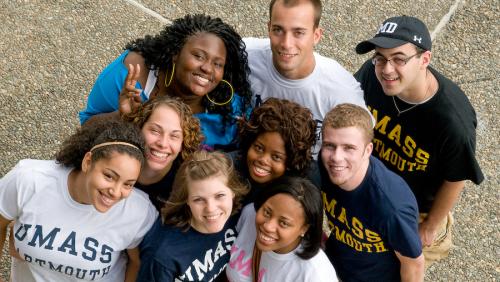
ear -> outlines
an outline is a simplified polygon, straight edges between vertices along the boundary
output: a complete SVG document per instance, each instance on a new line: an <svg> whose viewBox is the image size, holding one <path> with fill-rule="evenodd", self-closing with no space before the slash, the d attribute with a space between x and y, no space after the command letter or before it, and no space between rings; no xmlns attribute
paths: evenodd
<svg viewBox="0 0 500 282"><path fill-rule="evenodd" d="M89 171L92 163L92 154L90 151L85 154L83 159L82 161L81 168L82 172L87 173L85 172Z"/></svg>
<svg viewBox="0 0 500 282"><path fill-rule="evenodd" d="M317 28L314 28L313 34L314 40L314 45L317 45L321 39L323 34L323 29L319 27L315 27Z"/></svg>
<svg viewBox="0 0 500 282"><path fill-rule="evenodd" d="M426 51L421 55L422 59L422 69L427 69L430 63L432 55L432 52L430 51Z"/></svg>
<svg viewBox="0 0 500 282"><path fill-rule="evenodd" d="M303 234L306 234L309 228L309 226L310 225L306 224L302 226L300 232L301 236Z"/></svg>
<svg viewBox="0 0 500 282"><path fill-rule="evenodd" d="M272 32L271 31L271 21L268 21L267 25L268 29L268 33Z"/></svg>
<svg viewBox="0 0 500 282"><path fill-rule="evenodd" d="M367 145L365 149L365 154L369 157L371 154L373 150L373 143L371 142L368 144Z"/></svg>

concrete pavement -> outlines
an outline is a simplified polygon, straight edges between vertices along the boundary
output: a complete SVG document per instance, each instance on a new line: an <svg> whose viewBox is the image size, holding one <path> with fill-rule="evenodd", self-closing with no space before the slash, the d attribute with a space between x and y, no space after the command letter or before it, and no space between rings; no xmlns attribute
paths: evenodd
<svg viewBox="0 0 500 282"><path fill-rule="evenodd" d="M0 177L12 168L18 160L26 158L51 159L64 138L78 126L77 112L84 107L86 98L98 73L122 51L124 45L130 40L159 32L164 25L160 20L124 0L71 0L20 1L0 0L0 15L3 20L0 29L0 104ZM486 179L480 186L468 184L456 209L455 246L448 258L429 269L426 274L426 281L500 281L499 176L497 171L499 155L498 150L499 136L497 112L499 105L499 61L500 15L498 2L494 0L453 1L449 0L394 0L359 0L351 1L327 0L325 4L321 25L325 28L324 38L316 49L323 54L335 58L353 73L369 55L357 56L353 47L361 40L371 37L382 20L390 16L405 14L419 17L426 22L430 29L434 29L454 4L458 4L456 11L434 40L433 65L460 85L475 106L478 117L477 154ZM183 0L145 0L137 2L170 21L189 13L205 13L219 17L231 24L244 36L266 36L266 25L268 17L268 1L211 0L207 1ZM4 276L8 273L5 257L2 263Z"/></svg>

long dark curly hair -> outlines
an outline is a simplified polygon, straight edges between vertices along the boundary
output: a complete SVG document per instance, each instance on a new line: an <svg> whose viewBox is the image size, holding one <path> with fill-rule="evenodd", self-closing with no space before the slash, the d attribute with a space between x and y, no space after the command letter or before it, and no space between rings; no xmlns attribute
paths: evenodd
<svg viewBox="0 0 500 282"><path fill-rule="evenodd" d="M63 143L60 150L56 154L55 158L58 163L68 167L72 167L78 170L81 170L82 161L86 153L90 151L94 146L108 142L124 142L135 146L136 147L119 144L111 144L94 149L91 158L93 163L102 158L106 159L110 157L113 152L124 153L140 161L142 166L144 163L144 140L140 131L136 125L120 120L115 120L99 119L91 123L86 123L79 128L75 133L67 138Z"/></svg>
<svg viewBox="0 0 500 282"><path fill-rule="evenodd" d="M137 39L127 44L125 48L131 51L138 52L144 57L146 66L151 70L154 68L166 73L171 70L173 57L179 54L189 37L201 33L210 33L215 35L223 41L226 48L227 54L223 78L232 84L235 92L243 98L244 102L244 113L249 106L250 108L251 92L248 77L250 70L248 66L248 57L245 49L246 47L240 35L229 25L225 23L219 18L213 18L203 14L189 15L189 14L181 18L174 20L172 24L167 26L158 35L154 36L147 35L143 38ZM202 103L208 112L221 114L224 118L224 121L232 120L230 116L232 109L231 102L223 106L213 105L205 96ZM209 95L216 101L223 101L227 100L228 94L228 90L224 83L220 83Z"/></svg>
<svg viewBox="0 0 500 282"><path fill-rule="evenodd" d="M288 173L301 176L305 175L312 159L312 149L316 141L316 123L310 110L294 102L285 99L269 98L259 107L254 109L249 120L240 122L240 143L242 162L245 173L247 173L246 158L249 148L259 135L268 132L275 132L279 133L285 143L286 159L286 168Z"/></svg>

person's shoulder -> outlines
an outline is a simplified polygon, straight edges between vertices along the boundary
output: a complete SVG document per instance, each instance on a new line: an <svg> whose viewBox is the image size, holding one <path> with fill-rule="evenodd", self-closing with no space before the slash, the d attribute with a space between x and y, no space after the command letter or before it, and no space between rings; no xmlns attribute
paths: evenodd
<svg viewBox="0 0 500 282"><path fill-rule="evenodd" d="M64 167L56 162L55 160L48 160L26 159L22 159L18 163L13 169L19 174L28 176L25 180L34 179L39 176L45 176L50 177L59 175L60 172L64 170Z"/></svg>
<svg viewBox="0 0 500 282"><path fill-rule="evenodd" d="M461 94L465 94L463 92L458 85L458 84L453 81L447 77L439 71L433 67L429 65L428 69L434 76L439 83L443 91L447 91L460 92Z"/></svg>
<svg viewBox="0 0 500 282"><path fill-rule="evenodd" d="M46 170L46 168L58 166L54 160L48 160L28 159L22 159L16 164L15 168L19 170Z"/></svg>
<svg viewBox="0 0 500 282"><path fill-rule="evenodd" d="M374 70L374 66L371 61L372 60L366 60L361 66L354 74L354 76L358 81L363 82L363 80L369 79L374 78L372 79L376 79Z"/></svg>
<svg viewBox="0 0 500 282"><path fill-rule="evenodd" d="M386 199L388 204L389 202L394 206L403 201L408 201L412 204L416 205L416 201L412 191L408 185L401 176L388 169L379 159L374 156L370 156L370 162L371 172L368 176L370 185L372 185L380 195Z"/></svg>
<svg viewBox="0 0 500 282"><path fill-rule="evenodd" d="M316 66L321 69L324 70L333 70L331 69L338 71L342 73L346 73L352 76L350 72L341 65L338 61L333 58L324 56L317 52L313 52L316 62Z"/></svg>
<svg viewBox="0 0 500 282"><path fill-rule="evenodd" d="M149 196L143 191L134 187L131 194L128 196L132 199L137 202L142 204L146 202L149 202Z"/></svg>
<svg viewBox="0 0 500 282"><path fill-rule="evenodd" d="M128 197L121 201L118 205L116 209L116 213L120 214L130 222L136 225L137 228L142 228L144 224L150 227L158 216L158 212L154 206L151 202L148 195L144 192L134 187L132 191ZM131 230L134 227L130 226Z"/></svg>
<svg viewBox="0 0 500 282"><path fill-rule="evenodd" d="M309 281L320 281L320 282L324 281L333 282L338 281L336 272L333 266L328 258L321 248L316 255L310 259L305 261L305 262L309 264L309 271L312 279L307 280Z"/></svg>
<svg viewBox="0 0 500 282"><path fill-rule="evenodd" d="M249 203L242 209L240 218L247 218L253 216L255 216L256 212L254 203Z"/></svg>
<svg viewBox="0 0 500 282"><path fill-rule="evenodd" d="M316 52L314 52L316 63L316 70L321 76L330 78L328 80L334 80L338 84L343 84L350 85L353 83L358 84L352 73L349 71L337 61L334 58L326 57Z"/></svg>
<svg viewBox="0 0 500 282"><path fill-rule="evenodd" d="M140 53L133 51L128 51L128 54L125 55L123 62L126 66L129 64L135 65L138 64L145 69L145 59Z"/></svg>
<svg viewBox="0 0 500 282"><path fill-rule="evenodd" d="M471 126L475 127L476 121L476 114L474 109L468 98L461 88L454 82L449 79L433 68L429 68L439 83L439 87L435 101L437 106L434 112L438 115L438 121L446 125L450 134L463 132L463 128L474 130Z"/></svg>
<svg viewBox="0 0 500 282"><path fill-rule="evenodd" d="M269 50L270 48L270 42L269 38L259 38L251 37L242 38L246 47L246 51L249 52L261 50Z"/></svg>

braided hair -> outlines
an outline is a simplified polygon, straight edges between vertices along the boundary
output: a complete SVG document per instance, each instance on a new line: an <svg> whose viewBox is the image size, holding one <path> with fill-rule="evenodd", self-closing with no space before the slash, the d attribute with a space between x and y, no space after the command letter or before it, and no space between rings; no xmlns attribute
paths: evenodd
<svg viewBox="0 0 500 282"><path fill-rule="evenodd" d="M143 38L137 39L127 44L125 48L131 51L138 52L144 57L146 66L151 70L156 69L166 73L172 68L173 58L180 53L185 44L190 37L200 33L210 33L215 35L223 41L227 52L226 63L224 69L223 79L229 82L233 85L235 93L242 97L244 101L244 107L243 112L245 113L250 106L251 94L250 85L248 81L248 75L250 71L248 64L248 57L245 49L246 47L240 35L229 25L225 23L219 18L214 18L203 14L189 15L174 20L172 24L165 27L158 35L152 36L148 35ZM205 96L202 101L203 105L209 113L216 113L221 114L224 118L224 122L231 120L232 107L230 103L222 106L214 105ZM228 89L220 83L212 92L208 93L213 100L220 101L227 100L228 94Z"/></svg>

